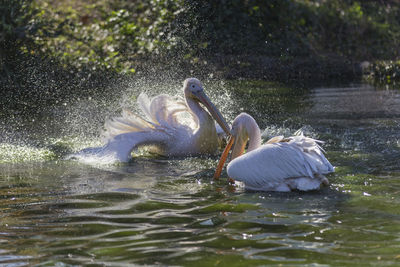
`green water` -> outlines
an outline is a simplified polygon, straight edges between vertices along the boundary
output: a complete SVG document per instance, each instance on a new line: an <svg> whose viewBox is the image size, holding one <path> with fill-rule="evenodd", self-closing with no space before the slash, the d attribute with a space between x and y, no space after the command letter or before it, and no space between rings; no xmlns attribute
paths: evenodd
<svg viewBox="0 0 400 267"><path fill-rule="evenodd" d="M267 192L246 192L241 188L229 186L224 178L214 183L212 177L218 158L192 158L172 160L143 155L126 164L104 165L89 165L61 159L67 154L83 147L101 143L96 134L109 109L102 109L96 120L91 121L91 112L83 112L77 117L76 107L56 107L48 114L64 114L46 122L24 123L22 127L15 127L19 122L4 119L0 149L0 266L130 266L134 265L171 266L400 266L400 104L400 95L397 91L379 90L364 85L297 89L259 82L230 82L212 85L211 98L226 97L216 103L230 120L241 111L247 111L256 118L264 132L264 138L277 134L290 134L302 126L306 134L326 141L327 157L336 168L336 172L328 176L331 185L316 192L271 193ZM48 125L43 129L39 128L40 123ZM77 103L82 111L82 103Z"/></svg>

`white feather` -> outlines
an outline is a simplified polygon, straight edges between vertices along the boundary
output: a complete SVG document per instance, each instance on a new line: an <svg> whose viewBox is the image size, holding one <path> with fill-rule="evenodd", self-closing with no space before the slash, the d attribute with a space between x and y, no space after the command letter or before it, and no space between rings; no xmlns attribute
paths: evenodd
<svg viewBox="0 0 400 267"><path fill-rule="evenodd" d="M88 158L97 159L104 162L111 162L118 161L125 162L130 160L132 151L142 146L149 146L153 147L153 152L167 156L182 156L202 154L210 154L215 153L218 147L218 138L214 122L210 114L203 109L198 101L202 101L209 106L213 106L209 100L199 100L194 94L198 94L205 95L200 81L194 78L185 79L184 86L184 91L186 98L186 102L182 98L172 97L164 94L156 96L150 100L146 94L142 93L138 96L137 103L144 115L144 118L127 110L123 110L121 116L106 121L104 135L107 143L102 147L85 149L69 157L81 159ZM218 117L219 121L223 124L226 129L230 127L224 121ZM215 113L219 113L215 107L211 110Z"/></svg>
<svg viewBox="0 0 400 267"><path fill-rule="evenodd" d="M258 143L257 148L245 154L234 159L228 164L227 171L229 177L244 183L247 188L252 190L275 191L288 191L296 189L305 191L318 189L322 183L326 184L328 181L324 175L333 172L334 168L325 157L322 148L317 144L322 142L311 138L305 137L302 132L296 132L296 135L288 138L279 137L270 139L264 146ZM251 143L252 136L258 136L249 129L258 129L258 126L249 127L250 123L250 115L241 113L239 119L234 121L232 128L240 128L241 124L245 125ZM253 118L253 124L256 124Z"/></svg>

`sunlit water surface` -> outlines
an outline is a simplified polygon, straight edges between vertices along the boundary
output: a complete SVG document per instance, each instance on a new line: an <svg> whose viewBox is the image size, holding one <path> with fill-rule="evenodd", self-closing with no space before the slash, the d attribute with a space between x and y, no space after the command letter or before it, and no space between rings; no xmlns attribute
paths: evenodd
<svg viewBox="0 0 400 267"><path fill-rule="evenodd" d="M73 106L60 105L47 116L45 122L39 119L16 128L13 121L4 121L0 146L0 266L74 266L78 265L103 266L155 265L186 266L270 266L371 266L400 265L400 143L400 93L390 90L377 90L371 86L359 85L297 89L255 81L213 83L206 86L207 92L230 121L241 111L249 112L256 118L264 132L264 139L276 134L291 134L301 127L307 135L324 140L328 158L336 168L336 173L328 176L331 185L316 192L269 193L265 192L249 192L227 185L225 173L220 181L214 182L212 177L218 158L164 159L142 153L127 164L103 165L88 165L74 161L62 160L67 154L87 146L102 144L98 132L105 118L120 111L121 106L97 109L101 105L94 100L86 100ZM118 102L133 108L136 90L127 90ZM180 94L180 83L176 83L177 89L169 90L170 94Z"/></svg>

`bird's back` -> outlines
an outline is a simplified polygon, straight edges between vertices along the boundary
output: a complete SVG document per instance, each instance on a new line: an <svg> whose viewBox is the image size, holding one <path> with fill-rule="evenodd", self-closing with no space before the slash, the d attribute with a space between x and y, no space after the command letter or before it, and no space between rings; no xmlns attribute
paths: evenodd
<svg viewBox="0 0 400 267"><path fill-rule="evenodd" d="M283 186L282 190L276 191L289 191L286 189L297 189L290 186L295 186L293 180L305 178L309 181L318 180L320 185L320 175L333 172L333 167L325 157L316 140L302 136L295 136L289 138L284 142L273 143L264 145L233 160L229 164L227 169L229 177L244 182L248 188L263 190L274 190L279 187ZM288 184L291 180L292 185Z"/></svg>

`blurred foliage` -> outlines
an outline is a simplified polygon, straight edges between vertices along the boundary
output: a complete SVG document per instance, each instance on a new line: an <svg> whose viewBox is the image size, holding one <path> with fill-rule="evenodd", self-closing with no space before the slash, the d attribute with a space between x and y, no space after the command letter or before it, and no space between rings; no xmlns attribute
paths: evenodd
<svg viewBox="0 0 400 267"><path fill-rule="evenodd" d="M209 42L208 48L212 51L222 51L230 53L261 53L269 55L282 57L318 55L332 53L354 60L398 57L399 53L400 14L399 5L395 2L385 1L320 1L316 0L302 1L261 0L245 1L236 0L232 1L204 1L193 7L194 18L190 28L195 29L192 37L199 37L199 42Z"/></svg>
<svg viewBox="0 0 400 267"><path fill-rule="evenodd" d="M17 58L26 54L34 53L35 49L34 35L41 26L41 19L34 20L38 11L31 5L31 1L25 0L2 0L0 3L0 71L0 77L3 79L9 78L12 73L11 64L9 63Z"/></svg>
<svg viewBox="0 0 400 267"><path fill-rule="evenodd" d="M398 85L400 81L400 60L394 61L391 60L387 61L377 61L373 63L370 69L370 71L369 78L374 82L378 83L379 84L387 84Z"/></svg>
<svg viewBox="0 0 400 267"><path fill-rule="evenodd" d="M27 57L50 58L62 67L93 71L110 70L120 73L134 73L140 63L145 60L152 61L161 58L173 59L172 64L182 61L196 63L200 59L210 61L233 55L252 55L279 58L284 63L296 58L332 58L351 63L355 62L398 59L400 51L400 4L395 0L365 1L335 0L222 0L218 1L162 0L132 1L110 0L3 0L0 5L2 19L0 23L1 78L10 77L15 59Z"/></svg>
<svg viewBox="0 0 400 267"><path fill-rule="evenodd" d="M107 95L105 91L108 83L115 78L115 73L105 75L105 69L92 72L90 67L79 62L73 62L73 58L60 58L54 53L50 53L46 46L51 44L50 40L56 40L69 39L63 28L67 20L57 15L51 19L45 16L48 9L32 0L0 0L0 23L0 116L41 113L41 108L52 104L72 102L81 97L87 97L92 95L91 88L95 88L99 95L103 93ZM75 43L71 39L69 43ZM59 49L65 50L65 47ZM43 40L47 40L44 44Z"/></svg>
<svg viewBox="0 0 400 267"><path fill-rule="evenodd" d="M133 66L136 57L145 55L149 53L159 53L164 49L169 49L175 44L173 36L168 35L168 29L173 21L180 5L179 1L164 0L138 1L131 2L114 0L115 1L59 1L37 0L37 6L41 6L45 12L40 15L50 23L42 33L37 36L36 43L40 44L42 51L59 58L68 65L73 64L79 68L83 65L91 66L93 70L100 68L112 69L118 72L131 73L136 72ZM54 33L61 31L59 35Z"/></svg>

